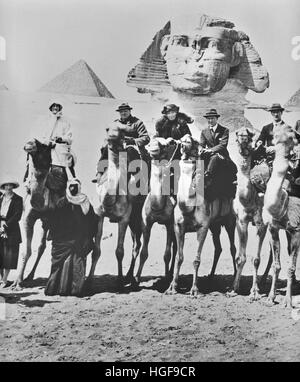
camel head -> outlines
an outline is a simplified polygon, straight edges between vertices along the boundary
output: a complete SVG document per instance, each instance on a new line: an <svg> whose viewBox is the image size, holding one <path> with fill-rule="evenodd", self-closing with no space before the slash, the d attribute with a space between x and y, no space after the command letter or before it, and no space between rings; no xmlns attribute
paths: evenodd
<svg viewBox="0 0 300 382"><path fill-rule="evenodd" d="M36 140L34 139L32 140L31 140L24 145L24 149L28 154L32 154L36 153L37 149L37 147Z"/></svg>
<svg viewBox="0 0 300 382"><path fill-rule="evenodd" d="M298 142L295 134L293 130L287 125L283 125L278 129L274 130L273 143L275 146L279 144L283 144L286 148L289 151L293 149L295 145L297 145Z"/></svg>
<svg viewBox="0 0 300 382"><path fill-rule="evenodd" d="M191 135L187 134L181 138L181 153L182 155L181 159L183 160L187 160L189 159L194 160L198 158L199 156L199 142L192 137Z"/></svg>
<svg viewBox="0 0 300 382"><path fill-rule="evenodd" d="M107 136L108 148L113 151L115 152L124 151L124 136L125 138L124 130L124 126L118 123L114 123L108 127L106 128Z"/></svg>
<svg viewBox="0 0 300 382"><path fill-rule="evenodd" d="M240 154L245 157L251 155L252 149L253 136L255 135L255 134L245 127L243 127L236 131L236 141L238 145L239 151Z"/></svg>
<svg viewBox="0 0 300 382"><path fill-rule="evenodd" d="M147 146L147 150L151 158L151 159L156 160L170 160L175 152L177 148L176 141L169 139L168 140L161 137L153 137Z"/></svg>
<svg viewBox="0 0 300 382"><path fill-rule="evenodd" d="M31 155L34 166L36 170L48 170L50 166L51 162L51 147L47 145L42 144L42 143L35 139L33 139L25 144L24 149L27 153L27 154Z"/></svg>

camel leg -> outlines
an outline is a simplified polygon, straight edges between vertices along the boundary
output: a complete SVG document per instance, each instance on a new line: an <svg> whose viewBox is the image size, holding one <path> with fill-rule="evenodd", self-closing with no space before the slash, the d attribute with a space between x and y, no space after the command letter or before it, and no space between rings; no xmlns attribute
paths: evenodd
<svg viewBox="0 0 300 382"><path fill-rule="evenodd" d="M31 271L24 281L32 281L34 278L34 274L35 276L36 269L45 250L46 248L46 241L48 229L42 229L42 234L40 239L40 243L38 248L37 257L34 265Z"/></svg>
<svg viewBox="0 0 300 382"><path fill-rule="evenodd" d="M213 264L209 277L210 282L213 279L218 261L221 253L222 252L222 248L220 240L221 226L220 224L216 224L211 227L211 229L213 242L215 250L214 253L214 257Z"/></svg>
<svg viewBox="0 0 300 382"><path fill-rule="evenodd" d="M237 228L239 239L239 248L238 255L236 259L236 263L237 269L235 279L233 285L233 290L235 294L238 293L240 284L240 280L243 268L246 262L246 250L248 238L248 222L241 221L237 221Z"/></svg>
<svg viewBox="0 0 300 382"><path fill-rule="evenodd" d="M273 260L273 272L272 283L268 298L268 302L274 304L276 295L276 287L279 274L281 269L280 258L280 246L279 235L279 231L273 227L270 227L269 230L270 230L271 238L271 244Z"/></svg>
<svg viewBox="0 0 300 382"><path fill-rule="evenodd" d="M137 257L138 257L140 251L141 245L141 233L142 235L141 225L139 221L138 224L134 222L130 222L129 225L131 230L131 234L133 243L132 250L132 258L131 262L130 267L124 279L128 282L133 282L135 285L134 273L134 269Z"/></svg>
<svg viewBox="0 0 300 382"><path fill-rule="evenodd" d="M23 281L25 269L28 261L32 253L32 249L31 248L35 222L38 220L39 216L35 210L31 209L30 209L26 216L24 220L25 238L25 253L22 254L20 271L19 272L17 278L13 283L11 287L11 288L16 290L21 289L21 284Z"/></svg>
<svg viewBox="0 0 300 382"><path fill-rule="evenodd" d="M166 292L166 294L175 294L177 293L177 289L180 270L184 258L183 253L184 244L185 236L184 224L175 224L175 232L177 244L178 251L176 257L176 270L171 283L169 287Z"/></svg>
<svg viewBox="0 0 300 382"><path fill-rule="evenodd" d="M200 228L197 233L198 247L197 254L195 259L193 263L194 268L193 283L192 287L190 291L190 295L196 297L200 294L199 290L197 286L198 275L198 271L200 264L201 258L201 254L202 250L208 230L208 227L203 226L205 227Z"/></svg>
<svg viewBox="0 0 300 382"><path fill-rule="evenodd" d="M166 279L170 278L170 269L169 267L171 258L171 254L172 238L173 224L171 223L167 224L166 223L167 235L166 246L164 255L165 271L165 277Z"/></svg>
<svg viewBox="0 0 300 382"><path fill-rule="evenodd" d="M270 245L270 247L269 258L268 263L266 267L265 271L261 277L260 283L262 287L263 286L266 284L267 278L269 274L270 269L272 264L273 259L272 256L272 249Z"/></svg>
<svg viewBox="0 0 300 382"><path fill-rule="evenodd" d="M115 252L118 264L118 285L119 287L123 287L124 283L123 276L122 264L124 255L124 243L126 232L128 225L128 221L124 220L118 223L118 238L117 247Z"/></svg>
<svg viewBox="0 0 300 382"><path fill-rule="evenodd" d="M286 295L284 303L285 308L286 307L291 308L293 307L292 302L292 285L295 278L296 265L297 261L297 257L299 253L300 245L300 231L291 233L287 232L287 236L289 244L290 251L289 252L289 263L287 275L287 286Z"/></svg>
<svg viewBox="0 0 300 382"><path fill-rule="evenodd" d="M148 247L150 238L151 230L153 225L153 221L149 220L146 219L146 221L143 225L143 243L142 248L140 254L140 261L138 270L135 279L137 286L140 282L141 276L144 265L148 257Z"/></svg>
<svg viewBox="0 0 300 382"><path fill-rule="evenodd" d="M87 284L91 284L94 275L96 266L99 259L101 255L101 242L103 231L103 226L104 218L105 217L101 216L99 218L97 231L94 248L92 254L92 261L90 271L87 280Z"/></svg>
<svg viewBox="0 0 300 382"><path fill-rule="evenodd" d="M263 225L257 227L258 243L257 252L256 250L256 255L252 257L253 273L252 287L251 289L249 299L250 297L250 301L255 301L259 299L260 297L258 285L258 270L260 263L260 257L262 245L266 234L267 226Z"/></svg>
<svg viewBox="0 0 300 382"><path fill-rule="evenodd" d="M232 258L234 271L234 278L235 276L237 271L235 258L236 256L235 236L236 221L236 217L233 215L231 216L230 216L228 221L226 222L225 226L226 232L227 232L230 244L230 250Z"/></svg>
<svg viewBox="0 0 300 382"><path fill-rule="evenodd" d="M171 265L169 271L169 276L171 280L172 278L174 273L174 269L176 257L177 251L177 242L173 226L173 223L172 225L171 237L172 245L172 254Z"/></svg>

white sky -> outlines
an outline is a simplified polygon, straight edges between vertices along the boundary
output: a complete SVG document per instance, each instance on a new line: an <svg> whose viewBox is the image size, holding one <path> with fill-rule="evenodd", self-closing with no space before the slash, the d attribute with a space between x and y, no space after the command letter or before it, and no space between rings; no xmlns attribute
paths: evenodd
<svg viewBox="0 0 300 382"><path fill-rule="evenodd" d="M126 77L129 70L136 65L140 56L147 48L156 32L165 25L171 16L191 12L200 12L225 18L235 23L236 27L247 33L269 71L271 83L270 88L262 95L249 94L249 99L259 103L286 102L293 93L300 88L300 61L294 61L291 56L292 48L291 40L293 36L300 35L300 0L140 0L0 0L0 35L7 40L7 61L0 61L0 84L5 83L10 90L27 91L34 91L80 59L84 58L116 98L138 99L138 92L126 85Z"/></svg>

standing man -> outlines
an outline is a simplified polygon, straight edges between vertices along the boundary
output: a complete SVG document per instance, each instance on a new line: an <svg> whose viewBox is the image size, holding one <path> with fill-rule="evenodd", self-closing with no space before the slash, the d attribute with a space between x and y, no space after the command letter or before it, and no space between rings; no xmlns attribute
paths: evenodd
<svg viewBox="0 0 300 382"><path fill-rule="evenodd" d="M123 133L124 131L125 138L124 138L126 145L132 145L136 147L140 155L141 159L147 162L147 153L145 147L149 142L150 140L147 130L143 122L139 119L131 114L132 107L127 103L122 103L116 110L119 114L119 118L114 121L119 123L124 126ZM101 165L101 160L108 160L108 149L107 144L103 144L105 145L101 149L101 156L98 162L96 178L91 181L95 183L100 179L103 172L103 169Z"/></svg>
<svg viewBox="0 0 300 382"><path fill-rule="evenodd" d="M221 177L225 183L222 188L225 196L234 197L236 188L235 181L236 183L236 176L237 170L236 166L230 157L227 148L229 136L229 129L219 124L218 119L220 116L215 109L210 109L204 116L207 120L208 124L207 128L201 131L200 142L200 147L202 147L201 156L204 160L205 166L205 178L206 188L211 188L210 192L213 199L216 196L218 180L220 180L220 185L222 185ZM215 188L210 186L215 185Z"/></svg>

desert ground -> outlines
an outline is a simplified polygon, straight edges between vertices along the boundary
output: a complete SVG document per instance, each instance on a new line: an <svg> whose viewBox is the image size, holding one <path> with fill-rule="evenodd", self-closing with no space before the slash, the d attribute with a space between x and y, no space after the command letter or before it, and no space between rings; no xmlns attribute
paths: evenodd
<svg viewBox="0 0 300 382"><path fill-rule="evenodd" d="M38 268L35 280L18 292L5 289L0 290L1 305L0 336L1 340L0 361L225 361L300 361L300 318L298 310L282 309L282 302L285 294L287 261L286 240L281 232L282 252L282 267L276 304L269 307L266 296L270 287L271 277L261 291L262 296L259 301L250 302L248 298L252 279L251 255L255 247L255 230L250 226L248 257L241 282L241 294L235 297L227 297L226 293L232 282L233 269L228 240L223 231L221 238L223 249L213 282L209 282L207 277L213 261L213 245L209 234L204 246L199 275L199 287L202 294L197 298L192 298L187 294L192 282L193 261L197 246L196 235L187 233L184 252L185 256L179 283L179 293L173 296L165 295L168 284L163 277L164 270L163 255L165 240L165 228L156 225L153 229L149 250L149 257L144 268L142 282L138 291L127 287L118 292L116 282L117 262L114 253L116 242L116 225L107 222L104 227L104 239L102 245L102 255L98 263L92 288L83 298L71 297L45 297L43 289L50 271L50 242ZM46 112L49 99L45 96L28 96L8 93L1 96L1 171L13 172L17 178L21 179L25 166L25 156L21 147L29 137L29 130L38 115ZM76 129L76 142L73 147L78 154L77 172L92 202L96 203L94 187L90 182L94 174L105 123L113 118L117 100L102 100L100 105L74 103L74 99L66 108ZM160 106L155 104L151 110L141 103L135 105L140 115L147 112L145 120L151 123L151 115L159 115ZM131 240L128 232L125 241L124 274L128 268L130 262ZM26 269L28 273L35 259L40 226L37 225L33 246L33 254ZM260 274L264 271L268 258L268 239L263 246ZM297 283L294 293L294 303L300 307L300 288ZM296 276L300 280L300 262L298 261ZM15 271L10 274L11 281L17 276ZM86 266L88 271L91 259ZM17 192L22 193L21 187Z"/></svg>

